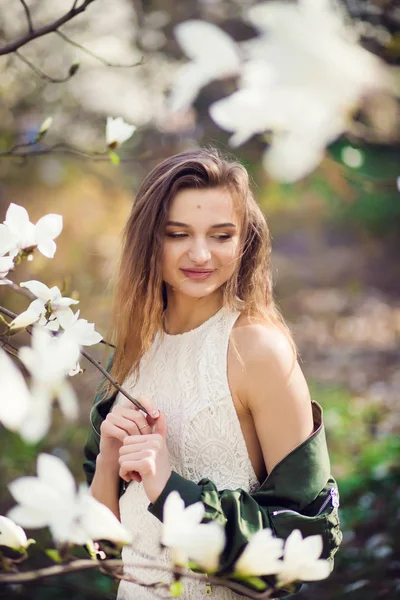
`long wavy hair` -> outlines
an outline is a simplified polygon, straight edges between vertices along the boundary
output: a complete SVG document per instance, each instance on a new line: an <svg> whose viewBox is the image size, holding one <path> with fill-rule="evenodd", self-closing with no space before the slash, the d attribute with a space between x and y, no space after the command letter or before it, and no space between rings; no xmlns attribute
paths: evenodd
<svg viewBox="0 0 400 600"><path fill-rule="evenodd" d="M111 331L116 348L112 362L111 375L121 384L129 374L138 375L140 359L151 346L157 332L163 332L163 313L167 305L166 290L162 275L162 261L163 243L170 204L177 192L185 188L207 189L212 188L226 188L230 193L241 224L241 233L239 259L231 277L223 286L223 305L233 310L238 309L255 321L275 325L284 332L295 351L294 341L273 299L270 258L271 248L270 234L265 218L250 189L248 172L240 163L226 159L215 149L198 149L178 154L167 159L153 169L144 180L138 192L123 234L123 246L116 280L112 314ZM112 387L106 383L106 390L111 391Z"/></svg>

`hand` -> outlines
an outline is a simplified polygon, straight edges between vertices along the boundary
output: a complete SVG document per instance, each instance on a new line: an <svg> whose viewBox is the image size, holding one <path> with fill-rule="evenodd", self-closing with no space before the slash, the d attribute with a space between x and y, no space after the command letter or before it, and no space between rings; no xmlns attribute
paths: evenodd
<svg viewBox="0 0 400 600"><path fill-rule="evenodd" d="M155 422L159 415L159 411L151 400L144 396L140 396L138 399L152 417L148 417L127 400L126 403L114 406L102 423L100 429L100 454L104 462L113 464L118 469L119 450L126 436L139 436L151 433Z"/></svg>
<svg viewBox="0 0 400 600"><path fill-rule="evenodd" d="M133 479L138 481L142 481L147 496L150 502L154 502L158 497L164 488L172 472L170 464L168 450L166 444L166 436L167 430L165 416L162 412L155 425L154 433L147 434L139 436L135 435L125 437L119 451L120 477L126 481Z"/></svg>

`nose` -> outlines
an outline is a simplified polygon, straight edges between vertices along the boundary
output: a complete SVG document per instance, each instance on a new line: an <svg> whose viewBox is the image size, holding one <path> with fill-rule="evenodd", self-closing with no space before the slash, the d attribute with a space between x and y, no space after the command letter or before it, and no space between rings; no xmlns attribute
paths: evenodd
<svg viewBox="0 0 400 600"><path fill-rule="evenodd" d="M189 258L194 264L199 265L203 265L209 261L211 257L211 254L206 241L207 240L198 239L194 240L188 253Z"/></svg>

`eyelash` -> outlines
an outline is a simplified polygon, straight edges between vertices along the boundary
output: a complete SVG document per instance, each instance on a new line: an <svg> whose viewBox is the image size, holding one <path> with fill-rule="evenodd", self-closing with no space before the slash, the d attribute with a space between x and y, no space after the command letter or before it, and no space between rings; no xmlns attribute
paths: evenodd
<svg viewBox="0 0 400 600"><path fill-rule="evenodd" d="M189 234L181 233L167 233L166 236L175 239L181 239L185 238ZM218 234L220 235L211 236L213 237L219 241L226 241L232 238L231 237L231 236L227 234Z"/></svg>

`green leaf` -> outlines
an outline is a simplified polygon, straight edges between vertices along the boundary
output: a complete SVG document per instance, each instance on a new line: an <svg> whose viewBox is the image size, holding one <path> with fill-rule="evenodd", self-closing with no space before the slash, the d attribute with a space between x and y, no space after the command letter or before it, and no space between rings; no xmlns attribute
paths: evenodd
<svg viewBox="0 0 400 600"><path fill-rule="evenodd" d="M174 597L178 597L182 595L184 591L184 587L181 581L175 581L171 584L170 588L170 592L173 598Z"/></svg>
<svg viewBox="0 0 400 600"><path fill-rule="evenodd" d="M109 153L109 157L112 164L116 166L118 166L120 163L120 159L119 155L115 152L114 151L110 151Z"/></svg>
<svg viewBox="0 0 400 600"><path fill-rule="evenodd" d="M55 549L46 549L45 552L47 556L57 563L61 563L62 562L62 558L60 555L59 551Z"/></svg>

